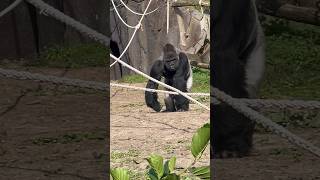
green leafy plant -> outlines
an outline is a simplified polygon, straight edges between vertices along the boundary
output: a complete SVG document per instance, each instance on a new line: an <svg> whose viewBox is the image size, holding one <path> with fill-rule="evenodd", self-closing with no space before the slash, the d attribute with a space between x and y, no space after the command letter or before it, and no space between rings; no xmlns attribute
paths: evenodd
<svg viewBox="0 0 320 180"><path fill-rule="evenodd" d="M193 162L185 168L181 170L176 170L176 157L172 157L164 162L164 158L162 156L154 154L147 158L148 164L149 162L148 170L146 174L146 180L180 180L203 179L210 179L210 166L197 167L193 167L196 163L202 156L209 143L210 139L210 125L211 124L207 123L197 130L192 139L191 148L191 152L194 158ZM115 169L111 170L111 177L115 180L125 180L130 179L127 170L120 168Z"/></svg>
<svg viewBox="0 0 320 180"><path fill-rule="evenodd" d="M122 168L117 168L110 171L112 172L110 174L113 180L128 180L130 179L128 171Z"/></svg>

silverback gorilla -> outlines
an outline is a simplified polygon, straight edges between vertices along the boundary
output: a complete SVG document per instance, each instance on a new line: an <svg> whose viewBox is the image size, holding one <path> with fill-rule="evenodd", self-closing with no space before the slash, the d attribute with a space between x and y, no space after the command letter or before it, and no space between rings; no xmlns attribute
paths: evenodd
<svg viewBox="0 0 320 180"><path fill-rule="evenodd" d="M163 48L163 54L160 58L160 60L155 61L151 69L150 76L160 81L163 76L165 79L165 83L178 89L183 92L189 91L192 85L192 71L187 57L185 53L178 52L174 46L170 44L166 44ZM189 100L184 97L180 95L173 95L169 94L171 95L166 95L165 102L166 108L165 112L184 111L188 111L189 107ZM156 92L149 92L145 91L145 98L147 106L153 109L158 112L161 110L161 106L158 100L158 96ZM158 84L150 80L149 80L147 84L146 88L158 89Z"/></svg>
<svg viewBox="0 0 320 180"><path fill-rule="evenodd" d="M257 89L262 78L264 70L264 36L259 21L254 0L214 0L211 9L211 37L213 37L211 48L211 60L210 64L211 70L211 77L210 81L212 86L217 88L236 98L250 98L255 97ZM212 129L211 134L212 140L213 158L243 157L249 154L252 147L252 140L255 123L225 104L216 105L211 104L211 119Z"/></svg>

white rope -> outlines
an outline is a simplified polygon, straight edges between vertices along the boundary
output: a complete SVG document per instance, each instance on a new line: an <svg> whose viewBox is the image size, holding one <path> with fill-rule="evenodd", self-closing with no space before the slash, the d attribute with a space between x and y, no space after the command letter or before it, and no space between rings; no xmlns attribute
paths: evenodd
<svg viewBox="0 0 320 180"><path fill-rule="evenodd" d="M263 99L257 99L237 98L233 98L243 103L252 108L256 108L258 109L263 108L284 109L288 108L291 109L309 109L313 110L320 109L320 103L319 101L315 101L293 100L285 100ZM118 84L114 83L110 83L110 87L126 88L135 90L139 90L151 92L155 92L168 94L179 95L179 93L171 91L159 90L152 89L148 88L134 86L128 85ZM192 96L200 96L209 97L211 93L186 93L187 95ZM220 101L215 98L216 97L211 96L211 103L216 104L220 104Z"/></svg>
<svg viewBox="0 0 320 180"><path fill-rule="evenodd" d="M12 10L20 4L23 0L17 0L14 2L9 6L2 11L0 13L0 17L4 16L6 14Z"/></svg>
<svg viewBox="0 0 320 180"><path fill-rule="evenodd" d="M145 16L150 5L152 1L153 0L150 0L139 22L135 28L133 35L131 37L129 42L126 47L122 53L118 58L111 54L110 53L110 57L117 61L113 62L110 66L111 67L117 62L121 63L124 66L141 75L147 78L152 81L157 83L163 86L180 94L191 101L197 104L205 109L210 111L210 108L202 104L185 93L179 90L153 78L142 72L129 65L121 60L122 57L125 53L129 47L138 29L140 28L141 24L142 21ZM115 9L116 12L120 19L126 24L121 17L117 10ZM115 7L113 0L111 0L114 7ZM169 17L169 16L167 13L167 21ZM169 7L169 4L167 4L167 7ZM168 33L168 28L167 30ZM168 27L168 23L167 26Z"/></svg>
<svg viewBox="0 0 320 180"><path fill-rule="evenodd" d="M124 62L119 58L115 57L114 55L110 54L111 59L112 58L124 66L137 73L138 74L142 75L142 76L167 88L178 93L191 101L197 104L201 107L209 111L210 111L210 108L207 106L202 104L185 93L179 90L164 83L155 79L140 71Z"/></svg>
<svg viewBox="0 0 320 180"><path fill-rule="evenodd" d="M127 6L122 0L120 0L120 1L126 9L133 13L134 14L141 16L143 16L143 13L139 13L134 11ZM145 14L146 15L148 15L158 10L160 8L158 7L152 11Z"/></svg>
<svg viewBox="0 0 320 180"><path fill-rule="evenodd" d="M135 25L137 26L132 26L126 23L122 18L118 11L114 2L114 0L111 0L112 3L115 11L119 18L125 26L130 27L128 28L133 28L133 29L138 27L139 26L141 25L139 24Z"/></svg>
<svg viewBox="0 0 320 180"><path fill-rule="evenodd" d="M109 66L111 67L117 63L117 61L115 61Z"/></svg>
<svg viewBox="0 0 320 180"><path fill-rule="evenodd" d="M144 12L144 14L139 21L137 26L134 31L127 45L119 57L119 59L122 58L122 57L125 53L129 47L132 41L135 36L135 35L140 27L141 25L142 20L143 20L150 5L152 1L153 0L150 0ZM111 67L116 64L117 61L116 61L109 66Z"/></svg>
<svg viewBox="0 0 320 180"><path fill-rule="evenodd" d="M169 32L169 22L170 18L169 20L170 10L170 0L167 0L167 35Z"/></svg>
<svg viewBox="0 0 320 180"><path fill-rule="evenodd" d="M120 4L115 7L117 8L121 6L123 5L121 4ZM116 8L111 8L110 11L112 11Z"/></svg>
<svg viewBox="0 0 320 180"><path fill-rule="evenodd" d="M124 85L122 84L110 83L110 86L124 88L132 89L137 90L139 90L151 92L155 92L168 94L179 95L179 93L171 91L159 90L147 88L134 86ZM209 98L210 94L208 93L184 93L190 96L208 96Z"/></svg>

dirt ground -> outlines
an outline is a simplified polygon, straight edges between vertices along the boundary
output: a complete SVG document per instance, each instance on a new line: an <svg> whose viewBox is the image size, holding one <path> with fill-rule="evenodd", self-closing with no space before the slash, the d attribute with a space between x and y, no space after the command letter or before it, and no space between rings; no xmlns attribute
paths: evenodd
<svg viewBox="0 0 320 180"><path fill-rule="evenodd" d="M157 113L146 107L143 97L145 93L138 91L133 91L125 89L113 88L111 94L111 167L125 167L129 169L133 179L141 179L146 168L147 163L145 159L152 153L160 154L167 158L173 156L177 156L177 161L178 167L184 167L191 162L192 158L189 152L189 146L193 132L209 118L209 114L194 104L191 105L191 111L187 112L171 113ZM307 151L290 144L285 140L273 134L260 129L255 133L254 142L255 147L251 155L245 158L225 159L214 160L211 162L214 167L213 177L218 180L315 180L320 179L320 159ZM289 130L320 147L320 128L292 128ZM208 164L209 157L207 153L199 165L204 165ZM133 84L136 86L145 86L142 84ZM162 101L162 95L159 99ZM318 117L316 120L320 121Z"/></svg>
<svg viewBox="0 0 320 180"><path fill-rule="evenodd" d="M215 171L214 173L217 180L316 180L320 179L320 157L317 157L307 151L292 145L285 140L275 135L268 133L257 132L255 135L254 142L255 148L252 153L251 156L243 158L233 159L214 160L212 164L214 165ZM291 131L309 141L320 147L320 128L316 129L291 129Z"/></svg>
<svg viewBox="0 0 320 180"><path fill-rule="evenodd" d="M190 111L186 112L157 113L145 105L143 91L136 91L120 88L112 88L111 95L111 167L125 167L130 169L132 179L141 179L147 167L147 162L144 158L148 157L152 154L161 154L166 160L176 155L177 159L177 167L181 168L185 167L193 161L192 155L190 151L190 145L193 133L195 133L197 128L201 127L204 123L209 122L209 112L194 104L190 105ZM207 150L202 159L197 165L209 165L209 154ZM163 105L163 94L159 94L159 100ZM134 86L145 86L145 84L131 84ZM209 105L208 100L205 104Z"/></svg>
<svg viewBox="0 0 320 180"><path fill-rule="evenodd" d="M107 160L108 156L106 144L108 111L107 104L107 95L102 92L52 85L45 83L7 79L0 77L0 179L107 179ZM190 150L191 138L196 129L209 120L209 113L192 103L190 112L164 113L157 113L146 107L143 97L144 93L140 91L133 91L126 89L112 88L111 95L111 142L111 167L125 167L129 169L132 179L141 179L146 169L147 162L144 158L153 153L162 154L166 159L176 155L178 168L185 167L192 161ZM255 148L251 156L245 158L235 159L213 160L214 169L213 175L219 180L315 180L320 179L320 159L306 151L296 147L275 135L262 131L256 131L254 141ZM104 69L98 68L91 68L65 71L60 69L31 68L29 71L90 80L104 81L106 76ZM320 128L290 128L291 131L320 147ZM209 161L208 151L204 157L197 165L207 165ZM142 84L133 84L137 86L145 86ZM161 103L163 95L160 96Z"/></svg>
<svg viewBox="0 0 320 180"><path fill-rule="evenodd" d="M107 175L107 149L106 145L107 129L107 97L106 93L80 89L76 88L71 88L29 81L24 81L8 79L0 77L0 179L24 179L29 180L39 179L43 180L52 179L106 179ZM27 71L91 80L105 81L107 76L103 68L91 68L65 71L60 69L32 68Z"/></svg>

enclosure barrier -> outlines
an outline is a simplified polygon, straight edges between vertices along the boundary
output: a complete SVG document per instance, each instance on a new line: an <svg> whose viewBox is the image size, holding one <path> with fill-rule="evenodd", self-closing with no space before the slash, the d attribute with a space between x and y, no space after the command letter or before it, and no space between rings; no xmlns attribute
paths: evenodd
<svg viewBox="0 0 320 180"><path fill-rule="evenodd" d="M237 98L233 98L245 104L245 105L255 109L262 109L260 108L269 109L287 109L304 110L302 109L316 110L320 109L320 103L319 101L315 101L293 100L286 100L264 99L259 99ZM138 90L152 92L162 93L175 95L179 95L179 93L173 91L159 90L152 89L148 88L140 87L129 85L118 84L114 83L110 83L110 86L114 87L131 89L134 90ZM211 93L186 93L187 95L192 96L209 97ZM211 103L216 104L220 104L219 100L213 97L211 97Z"/></svg>
<svg viewBox="0 0 320 180"><path fill-rule="evenodd" d="M220 101L224 102L232 107L236 110L242 113L247 117L255 121L260 124L264 127L272 131L278 135L286 139L290 142L294 144L307 150L320 158L320 149L317 147L290 132L281 126L273 122L269 119L263 116L256 111L248 107L246 103L239 99L235 99L216 88L211 87L211 97L216 97ZM49 82L57 84L64 84L64 85L81 87L106 91L108 92L109 86L105 83L96 82L79 80L80 79L73 79L57 77L17 71L11 70L0 69L0 76L16 79L31 80L43 82ZM73 27L80 32L87 35L91 38L101 43L107 47L109 46L109 38L93 30L69 17L40 0L25 0L41 10L41 12L51 16L64 23ZM0 12L0 15L3 15L16 7L22 1L15 1L16 4L10 6L4 10ZM314 101L310 107L317 108L319 107L319 102ZM121 60L114 57L113 58L121 63ZM148 79L152 80L152 78L146 75ZM262 100L255 100L260 102ZM305 103L302 100L301 103ZM129 67L134 68L129 65ZM181 93L178 91L179 95Z"/></svg>

